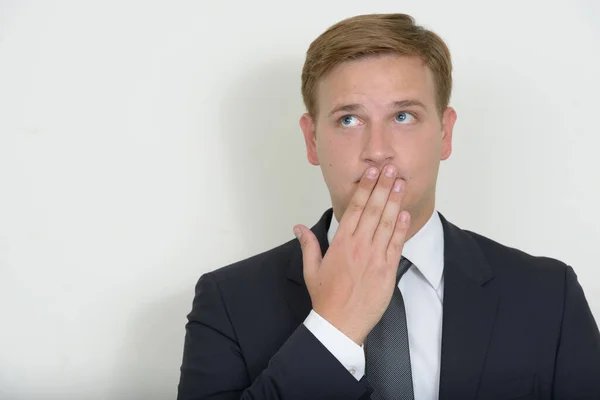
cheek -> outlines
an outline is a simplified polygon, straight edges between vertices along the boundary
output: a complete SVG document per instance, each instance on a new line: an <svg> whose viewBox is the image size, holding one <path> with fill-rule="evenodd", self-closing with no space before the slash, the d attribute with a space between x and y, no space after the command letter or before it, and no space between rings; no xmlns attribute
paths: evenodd
<svg viewBox="0 0 600 400"><path fill-rule="evenodd" d="M428 186L432 177L434 177L439 166L441 150L441 141L437 141L429 139L416 141L411 146L412 151L404 152L410 158L406 159L405 169L407 178L413 186L421 188Z"/></svg>
<svg viewBox="0 0 600 400"><path fill-rule="evenodd" d="M338 139L325 139L321 142L317 142L317 151L320 159L325 167L337 169L347 169L348 166L357 155L354 149L355 145L345 138Z"/></svg>

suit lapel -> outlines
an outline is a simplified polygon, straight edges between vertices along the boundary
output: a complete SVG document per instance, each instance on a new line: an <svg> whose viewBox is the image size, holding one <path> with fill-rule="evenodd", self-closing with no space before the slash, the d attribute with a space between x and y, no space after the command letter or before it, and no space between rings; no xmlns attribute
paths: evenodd
<svg viewBox="0 0 600 400"><path fill-rule="evenodd" d="M310 296L306 287L303 275L303 260L301 247L297 239L294 243L286 281L286 297L291 310L295 318L296 325L302 323L309 313L312 307ZM317 238L320 244L322 254L325 255L329 245L327 235L334 209L330 208L324 213L320 219L311 229Z"/></svg>
<svg viewBox="0 0 600 400"><path fill-rule="evenodd" d="M486 355L495 320L498 303L497 295L486 288L485 284L493 279L492 271L475 240L465 232L450 223L440 214L444 231L444 291L440 391L439 400L447 400L460 398L466 400L475 399L482 375Z"/></svg>

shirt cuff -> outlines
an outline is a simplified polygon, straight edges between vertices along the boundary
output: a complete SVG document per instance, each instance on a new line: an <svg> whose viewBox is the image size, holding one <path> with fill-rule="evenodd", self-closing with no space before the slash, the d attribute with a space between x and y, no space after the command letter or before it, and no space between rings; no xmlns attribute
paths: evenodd
<svg viewBox="0 0 600 400"><path fill-rule="evenodd" d="M365 358L363 346L360 346L344 334L313 310L312 309L304 323L306 327L332 354L357 380L363 379L365 368Z"/></svg>

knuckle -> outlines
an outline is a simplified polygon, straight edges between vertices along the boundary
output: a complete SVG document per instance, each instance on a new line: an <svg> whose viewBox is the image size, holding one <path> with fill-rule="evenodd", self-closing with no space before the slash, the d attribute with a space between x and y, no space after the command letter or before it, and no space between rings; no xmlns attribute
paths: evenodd
<svg viewBox="0 0 600 400"><path fill-rule="evenodd" d="M371 247L369 241L364 238L357 238L352 244L352 259L356 262L364 262L371 258Z"/></svg>
<svg viewBox="0 0 600 400"><path fill-rule="evenodd" d="M354 200L350 202L349 206L348 206L351 212L359 212L363 209L363 205L358 201L355 198Z"/></svg>
<svg viewBox="0 0 600 400"><path fill-rule="evenodd" d="M386 269L387 263L385 258L383 255L379 255L375 257L374 258L374 267L378 270L380 270L385 271Z"/></svg>
<svg viewBox="0 0 600 400"><path fill-rule="evenodd" d="M385 178L380 180L378 183L378 186L383 189L388 190L392 188L394 181L394 179L389 177L385 176Z"/></svg>
<svg viewBox="0 0 600 400"><path fill-rule="evenodd" d="M397 221L395 228L395 233L399 235L405 235L408 228L408 226L401 221L399 217L401 215L399 214L398 213L397 219L398 223Z"/></svg>
<svg viewBox="0 0 600 400"><path fill-rule="evenodd" d="M373 217L377 215L378 215L379 211L379 207L378 207L375 205L370 205L365 208L364 213L369 217Z"/></svg>
<svg viewBox="0 0 600 400"><path fill-rule="evenodd" d="M373 252L370 256L368 262L368 266L367 268L374 271L377 270L381 269L382 266L385 265L385 259L384 254L379 254L379 252Z"/></svg>
<svg viewBox="0 0 600 400"><path fill-rule="evenodd" d="M400 202L401 201L403 196L402 192L396 192L392 191L390 194L390 201L396 202Z"/></svg>
<svg viewBox="0 0 600 400"><path fill-rule="evenodd" d="M359 181L359 187L360 189L369 190L373 187L373 183L371 180L365 179L363 179Z"/></svg>
<svg viewBox="0 0 600 400"><path fill-rule="evenodd" d="M398 240L391 242L391 247L394 252L399 253L402 251L403 247L403 242Z"/></svg>
<svg viewBox="0 0 600 400"><path fill-rule="evenodd" d="M377 279L381 279L385 280L389 274L388 268L387 267L387 263L384 261L379 261L378 259L378 261L372 264L372 268L371 272Z"/></svg>
<svg viewBox="0 0 600 400"><path fill-rule="evenodd" d="M385 230L393 230L394 226L394 221L388 218L383 218L380 223L380 227Z"/></svg>

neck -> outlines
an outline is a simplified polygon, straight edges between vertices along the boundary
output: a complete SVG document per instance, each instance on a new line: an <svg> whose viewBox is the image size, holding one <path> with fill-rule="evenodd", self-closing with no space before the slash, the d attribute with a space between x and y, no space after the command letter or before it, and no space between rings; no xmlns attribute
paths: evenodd
<svg viewBox="0 0 600 400"><path fill-rule="evenodd" d="M435 207L433 203L418 210L409 210L410 214L410 224L406 239L406 242L413 237L429 220L433 214Z"/></svg>

